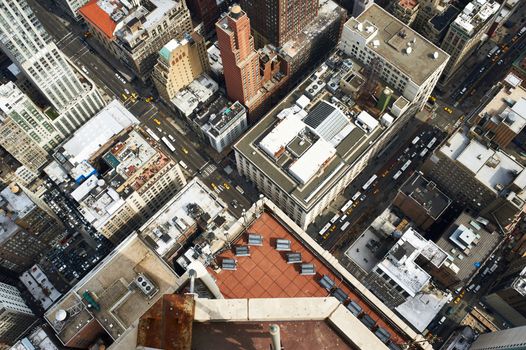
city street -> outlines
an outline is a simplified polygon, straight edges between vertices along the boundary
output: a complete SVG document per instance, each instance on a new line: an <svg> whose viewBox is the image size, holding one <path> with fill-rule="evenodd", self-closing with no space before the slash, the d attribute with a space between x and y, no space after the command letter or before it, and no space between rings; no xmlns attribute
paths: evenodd
<svg viewBox="0 0 526 350"><path fill-rule="evenodd" d="M159 146L168 154L172 155L176 161L183 161L187 168L183 170L189 179L197 174L203 181L219 194L235 215L239 217L242 212L243 208L249 208L254 200L254 195L249 199L234 187L229 185L232 181L226 175L223 170L213 163L196 138L186 132L186 128L180 120L176 119L174 113L161 103L156 101L146 102L147 98L151 96L151 90L141 85L139 81L135 80L131 83L124 78L129 75L129 70L120 62L99 47L93 38L84 38L85 28L79 23L73 21L66 16L58 16L54 13L63 13L49 0L41 1L29 0L37 16L55 40L58 46L70 60L104 92L106 100L119 99L135 117L139 119L142 125L152 130L159 138L171 136L176 141L171 141L175 149L174 153L163 143L159 141ZM138 98L130 98L131 93L138 93Z"/></svg>
<svg viewBox="0 0 526 350"><path fill-rule="evenodd" d="M423 161L442 140L445 134L431 125L418 122L413 122L408 124L403 133L388 146L386 151L373 161L352 183L344 192L316 222L309 227L309 233L326 249L332 252L336 257L340 257L352 242L392 201L402 183L420 166ZM327 231L320 234L320 231L334 215L339 212L340 217L346 215L345 220L337 219ZM352 207L341 214L340 209L349 199L353 200ZM377 179L364 191L362 186L376 173ZM426 147L433 138L436 138L430 150L422 153ZM412 142L417 136L421 139L413 145ZM342 227L348 221L347 229L342 232Z"/></svg>

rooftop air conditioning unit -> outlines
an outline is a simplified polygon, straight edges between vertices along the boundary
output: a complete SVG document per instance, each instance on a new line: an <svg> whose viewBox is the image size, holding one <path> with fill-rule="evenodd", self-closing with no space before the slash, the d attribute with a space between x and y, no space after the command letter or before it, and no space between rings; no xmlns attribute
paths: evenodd
<svg viewBox="0 0 526 350"><path fill-rule="evenodd" d="M145 294L150 300L158 291L157 287L144 275L145 274L140 273L141 274L138 274L134 281L144 295Z"/></svg>

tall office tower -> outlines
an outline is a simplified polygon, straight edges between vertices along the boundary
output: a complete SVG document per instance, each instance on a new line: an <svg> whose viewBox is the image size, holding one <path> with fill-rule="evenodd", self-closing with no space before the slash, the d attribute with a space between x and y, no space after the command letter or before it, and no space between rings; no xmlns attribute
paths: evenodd
<svg viewBox="0 0 526 350"><path fill-rule="evenodd" d="M48 100L52 107L45 112L52 118L56 119L54 124L63 135L68 135L79 127L99 110L103 106L103 102L95 86L85 77L80 78L80 73L76 72L45 30L34 14L25 0L15 0L7 2L0 2L0 47L23 72Z"/></svg>
<svg viewBox="0 0 526 350"><path fill-rule="evenodd" d="M201 74L210 70L206 48L204 40L198 33L194 32L192 34L188 34L181 40L173 39L166 44L159 52L159 57L152 74L152 78L158 91L160 96L168 103L178 92L189 84Z"/></svg>
<svg viewBox="0 0 526 350"><path fill-rule="evenodd" d="M491 292L484 298L484 302L493 310L499 314L513 326L526 326L526 257L522 257L512 262L506 270L500 274Z"/></svg>
<svg viewBox="0 0 526 350"><path fill-rule="evenodd" d="M20 273L36 263L41 256L50 249L54 240L60 238L64 231L64 227L47 206L30 193L25 191L19 186L14 183L0 191L0 266L16 273Z"/></svg>
<svg viewBox="0 0 526 350"><path fill-rule="evenodd" d="M451 57L440 80L439 84L445 84L464 62L487 37L487 33L494 20L500 5L496 1L490 0L475 0L470 2L451 24L447 33L442 43L441 48L452 56Z"/></svg>
<svg viewBox="0 0 526 350"><path fill-rule="evenodd" d="M11 345L26 332L36 319L36 317L23 300L18 289L11 285L0 282L0 343L6 343Z"/></svg>
<svg viewBox="0 0 526 350"><path fill-rule="evenodd" d="M233 101L238 101L244 104L250 110L255 103L260 94L259 90L261 86L261 78L259 68L259 57L254 48L254 39L251 33L250 21L246 13L242 10L240 6L234 5L228 14L216 23L216 28L223 66L228 97Z"/></svg>
<svg viewBox="0 0 526 350"><path fill-rule="evenodd" d="M6 149L12 156L33 173L37 173L46 164L48 153L56 147L62 139L62 137L53 125L53 121L45 114L12 82L9 82L0 86L0 145Z"/></svg>
<svg viewBox="0 0 526 350"><path fill-rule="evenodd" d="M264 1L258 0L241 0L240 5L246 12L252 24L257 48L262 47L266 44L271 44L279 47L292 38L301 33L306 26L316 17L318 12L319 0L268 0Z"/></svg>
<svg viewBox="0 0 526 350"><path fill-rule="evenodd" d="M354 0L354 3L352 12L352 16L355 17L359 16L373 4L374 4L374 0Z"/></svg>
<svg viewBox="0 0 526 350"><path fill-rule="evenodd" d="M526 326L521 327L517 327L479 335L469 348L471 350L494 350L498 349L505 350L514 350L524 349L526 341Z"/></svg>

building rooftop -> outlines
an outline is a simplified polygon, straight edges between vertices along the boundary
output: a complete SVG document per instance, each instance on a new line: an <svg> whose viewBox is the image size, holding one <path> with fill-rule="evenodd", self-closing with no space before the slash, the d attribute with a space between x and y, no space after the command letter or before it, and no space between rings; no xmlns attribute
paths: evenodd
<svg viewBox="0 0 526 350"><path fill-rule="evenodd" d="M428 180L418 173L414 173L400 188L399 191L411 198L422 207L426 210L429 216L436 220L447 208L451 204L452 200L439 189L436 186L434 182Z"/></svg>
<svg viewBox="0 0 526 350"><path fill-rule="evenodd" d="M173 105L187 117L191 115L198 107L211 99L218 90L218 84L210 77L206 74L202 74L192 81L188 86L177 93L175 97L171 101Z"/></svg>
<svg viewBox="0 0 526 350"><path fill-rule="evenodd" d="M127 11L131 10L131 8L126 7L127 1L123 2L117 2L109 0L91 0L79 9L79 13L91 24L99 29L108 39L112 39L114 36L114 32L117 26L117 23Z"/></svg>
<svg viewBox="0 0 526 350"><path fill-rule="evenodd" d="M470 36L474 34L495 14L496 14L500 6L500 4L492 0L474 0L469 3L466 6L454 21L452 25L463 31Z"/></svg>
<svg viewBox="0 0 526 350"><path fill-rule="evenodd" d="M79 164L88 159L112 138L127 128L140 122L117 100L113 100L92 118L77 130L70 138L57 148L60 154L70 162L74 166Z"/></svg>
<svg viewBox="0 0 526 350"><path fill-rule="evenodd" d="M30 334L20 340L11 347L10 350L59 350L59 348L55 345L53 341L40 326L32 330Z"/></svg>
<svg viewBox="0 0 526 350"><path fill-rule="evenodd" d="M172 255L176 254L181 247L181 243L185 242L190 235L196 232L197 225L205 232L212 224L216 229L220 229L214 222L221 216L221 226L223 230L227 230L234 223L235 219L228 211L227 205L211 191L207 185L196 177L183 188L162 208L139 229L139 234L142 239L165 260L169 260Z"/></svg>
<svg viewBox="0 0 526 350"><path fill-rule="evenodd" d="M436 243L441 248L450 255L444 265L456 272L456 277L461 281L467 282L479 269L493 252L500 242L502 238L498 233L490 229L486 229L486 220L481 218L477 219L464 212L446 229Z"/></svg>
<svg viewBox="0 0 526 350"><path fill-rule="evenodd" d="M408 293L411 297L415 297L429 283L431 276L416 263L416 259L421 256L438 268L443 264L447 257L446 253L434 243L424 238L412 228L408 228L388 253L383 260L378 263L376 268L386 274Z"/></svg>
<svg viewBox="0 0 526 350"><path fill-rule="evenodd" d="M473 173L473 176L487 187L497 193L513 182L521 188L525 188L524 175L521 176L524 168L504 152L491 149L474 139L470 139L462 130L459 130L444 143L438 151L452 159L457 161Z"/></svg>
<svg viewBox="0 0 526 350"><path fill-rule="evenodd" d="M227 105L220 113L211 115L208 121L209 128L208 131L211 135L216 136L220 135L232 125L242 114L246 113L246 108L240 103L237 101L227 107Z"/></svg>
<svg viewBox="0 0 526 350"><path fill-rule="evenodd" d="M423 332L432 321L439 313L446 303L447 304L451 299L451 294L444 292L439 289L427 286L431 288L425 288L423 292L416 295L416 296L407 298L402 304L398 305L395 309L399 313L416 329L420 332Z"/></svg>
<svg viewBox="0 0 526 350"><path fill-rule="evenodd" d="M340 88L339 82L353 72L359 70L361 66L340 53L335 53L326 63L322 64L314 74L303 82L241 138L233 147L264 173L279 187L297 200L298 204L306 208L312 207L331 188L330 184L339 180L364 153L387 131L389 127L379 123L380 117L378 110L359 104ZM307 162L308 159L316 159L316 162Z"/></svg>
<svg viewBox="0 0 526 350"><path fill-rule="evenodd" d="M15 223L15 220L24 217L33 210L36 206L26 194L20 190L18 186L13 183L13 184L3 189L0 193L0 243L8 239L15 233L23 229Z"/></svg>
<svg viewBox="0 0 526 350"><path fill-rule="evenodd" d="M268 349L271 342L271 338L269 332L269 325L278 323L280 328L281 340L284 349L291 350L307 350L332 349L336 350L359 349L355 346L348 344L348 340L333 329L327 321L323 320L304 320L306 321L273 322L225 322L203 323L194 323L192 331L193 335L192 340L192 349L199 350L213 349L218 350L231 350L235 344L239 344L241 349Z"/></svg>
<svg viewBox="0 0 526 350"><path fill-rule="evenodd" d="M25 286L36 301L40 303L43 309L46 310L56 301L63 295L57 290L44 273L36 264L32 268L22 274L19 278Z"/></svg>
<svg viewBox="0 0 526 350"><path fill-rule="evenodd" d="M449 55L422 36L410 28L376 4L373 4L356 18L351 18L344 25L357 35L363 38L369 48L403 73L411 79L415 84L420 85L426 81L444 62L448 60Z"/></svg>
<svg viewBox="0 0 526 350"><path fill-rule="evenodd" d="M124 11L114 11L112 15L112 19L120 24L115 32L117 37L128 45L133 48L139 43L143 41L144 36L148 37L149 30L159 25L171 11L184 6L183 1L177 0L149 0L148 2L128 10L128 12ZM125 2L129 4L127 1L119 0L121 4Z"/></svg>
<svg viewBox="0 0 526 350"><path fill-rule="evenodd" d="M7 114L11 113L13 107L17 104L19 100L24 99L25 97L24 93L18 88L14 82L9 81L4 84L0 84L0 110ZM0 115L0 119L4 118Z"/></svg>
<svg viewBox="0 0 526 350"><path fill-rule="evenodd" d="M263 246L251 246L250 257L235 257L232 251L227 251L215 259L220 263L224 258L233 258L237 260L237 270L233 271L222 270L216 271L211 271L224 297L228 299L247 298L289 298L312 297L324 297L328 295L327 290L319 284L319 279L324 275L329 276L342 290L382 327L392 333L394 342L399 343L404 339L389 322L372 307L368 303L353 287L333 272L327 263L316 255L274 217L268 213L264 213L247 228L246 232L262 235L263 239ZM304 263L314 264L317 274L309 276L299 274L298 267L294 264L288 264L284 254L274 248L276 238L291 240L291 252L299 252ZM246 237L242 237L232 245L246 245Z"/></svg>
<svg viewBox="0 0 526 350"><path fill-rule="evenodd" d="M518 134L526 125L526 90L520 86L508 89L506 88L502 88L479 113L480 116L490 118L496 125L503 123L515 133Z"/></svg>
<svg viewBox="0 0 526 350"><path fill-rule="evenodd" d="M89 222L96 228L101 227L124 203L125 199L144 185L158 172L171 162L170 158L159 149L152 146L139 129L134 129L114 139L94 158L84 162L86 171L82 173L82 178L87 178L71 192L71 196L81 205L80 211Z"/></svg>
<svg viewBox="0 0 526 350"><path fill-rule="evenodd" d="M52 327L63 344L81 340L85 343L99 338L88 338L95 335L91 333L86 333L86 326L93 323L100 324L100 329L111 339L116 340L122 335L165 293L172 293L179 287L177 277L168 266L141 241L136 234L132 234L124 241L92 271L87 275L68 293L46 312L45 317ZM60 309L67 312L66 318L62 320ZM148 281L147 287L141 286L141 281Z"/></svg>

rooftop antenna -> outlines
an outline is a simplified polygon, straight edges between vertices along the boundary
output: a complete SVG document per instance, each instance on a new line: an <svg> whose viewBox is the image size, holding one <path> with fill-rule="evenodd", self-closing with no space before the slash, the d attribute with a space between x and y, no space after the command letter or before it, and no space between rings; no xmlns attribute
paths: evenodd
<svg viewBox="0 0 526 350"><path fill-rule="evenodd" d="M269 331L271 335L272 339L271 350L282 350L284 349L281 345L280 327L276 324L271 324L269 327Z"/></svg>
<svg viewBox="0 0 526 350"><path fill-rule="evenodd" d="M195 294L195 278L197 274L195 270L194 269L190 269L189 271L190 281L190 289L189 294Z"/></svg>

